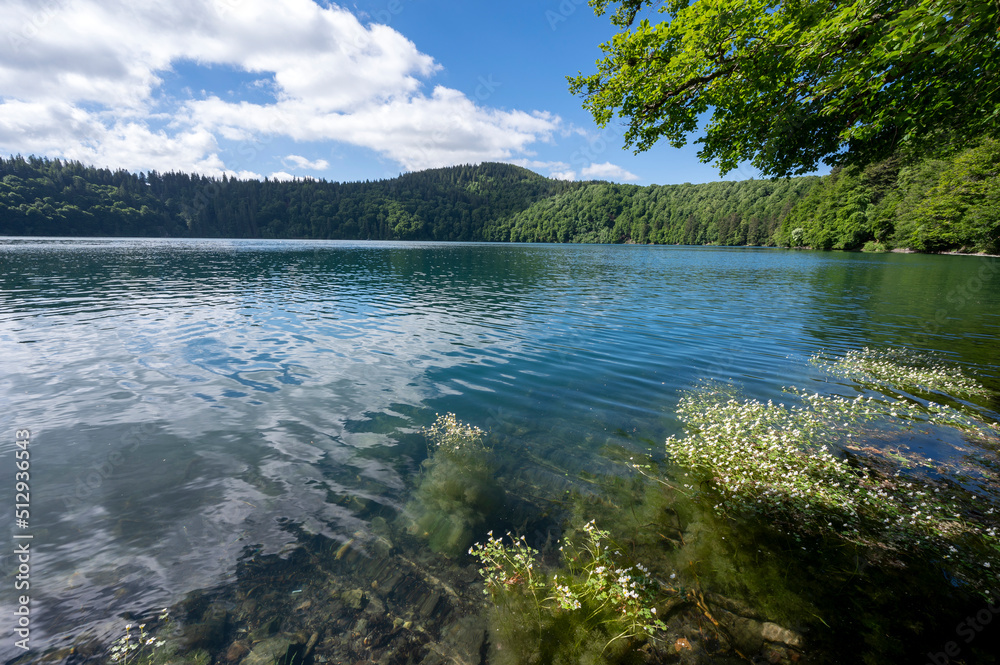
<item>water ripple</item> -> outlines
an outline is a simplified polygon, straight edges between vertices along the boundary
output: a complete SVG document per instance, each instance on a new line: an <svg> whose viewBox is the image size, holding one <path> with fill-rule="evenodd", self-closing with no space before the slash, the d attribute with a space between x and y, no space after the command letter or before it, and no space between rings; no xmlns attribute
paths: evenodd
<svg viewBox="0 0 1000 665"><path fill-rule="evenodd" d="M426 449L416 430L444 410L493 430L504 473L530 483L571 488L575 474L608 470L607 445L647 451L677 429L672 410L679 392L706 378L733 380L763 399L781 395L782 386L822 380L802 361L820 348L835 352L870 344L936 349L980 370L985 381L1000 389L1000 284L997 277L960 306L946 298L975 274L975 259L692 248L314 242L0 239L0 346L5 368L0 394L4 426L30 427L38 444L32 515L50 528L37 541L47 575L40 632L102 630L95 618L174 601L186 591L225 580L248 543L274 553L293 540L288 522L342 541L366 526L371 513L392 516L404 503Z"/></svg>

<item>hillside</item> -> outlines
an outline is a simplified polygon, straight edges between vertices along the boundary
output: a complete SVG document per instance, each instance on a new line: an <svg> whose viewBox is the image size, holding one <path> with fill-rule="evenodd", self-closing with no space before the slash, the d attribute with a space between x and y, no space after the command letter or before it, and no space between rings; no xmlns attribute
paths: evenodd
<svg viewBox="0 0 1000 665"><path fill-rule="evenodd" d="M513 164L487 163L428 170L385 180L348 183L307 180L287 181L216 179L182 173L130 173L35 157L0 159L0 235L277 238L531 242L563 242L805 246L810 248L882 251L896 247L927 251L996 251L1000 250L1000 141L987 140L957 153L936 159L908 160L899 155L865 168L836 169L828 176L642 187L601 182L568 182L549 179Z"/></svg>
<svg viewBox="0 0 1000 665"><path fill-rule="evenodd" d="M1000 141L986 138L976 144L945 156L909 160L900 154L863 168L855 167L834 170L783 221L775 236L776 244L824 249L865 249L881 251L897 247L924 252L957 251L1000 253Z"/></svg>
<svg viewBox="0 0 1000 665"><path fill-rule="evenodd" d="M530 207L487 225L483 236L489 240L523 242L570 242L744 245L772 245L774 233L797 203L821 182L816 176L781 180L755 180L643 187L605 183L589 183L535 203Z"/></svg>
<svg viewBox="0 0 1000 665"><path fill-rule="evenodd" d="M479 240L485 223L524 210L535 202L581 185L546 178L515 165L491 163L429 170L373 182L340 183L317 180L271 181L216 179L182 173L133 173L88 167L76 162L18 157L0 161L0 234L11 235L207 237L257 238L467 240Z"/></svg>

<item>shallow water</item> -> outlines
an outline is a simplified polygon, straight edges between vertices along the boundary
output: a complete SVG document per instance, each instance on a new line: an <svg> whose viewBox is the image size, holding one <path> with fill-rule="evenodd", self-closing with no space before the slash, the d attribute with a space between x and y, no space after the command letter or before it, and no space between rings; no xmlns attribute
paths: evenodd
<svg viewBox="0 0 1000 665"><path fill-rule="evenodd" d="M248 549L265 556L283 551L309 533L342 544L370 532L372 518L393 519L407 502L427 446L417 431L443 412L504 435L496 452L505 482L557 495L603 473L621 473L609 450L661 453L663 438L679 430L673 411L679 392L706 378L737 381L752 398L781 398L783 385L852 394L805 362L819 349L835 354L869 345L934 350L974 371L987 386L1000 390L1000 260L973 257L824 253L722 248L325 242L302 241L0 239L0 423L0 475L13 479L14 429L31 429L32 643L35 650L67 644L79 632L113 636L124 613L171 605L191 592L232 581ZM19 533L9 509L0 520L3 533ZM6 580L17 566L9 552L0 561ZM2 612L13 605L12 583L7 582ZM20 656L5 639L0 657ZM999 404L982 405L995 416Z"/></svg>

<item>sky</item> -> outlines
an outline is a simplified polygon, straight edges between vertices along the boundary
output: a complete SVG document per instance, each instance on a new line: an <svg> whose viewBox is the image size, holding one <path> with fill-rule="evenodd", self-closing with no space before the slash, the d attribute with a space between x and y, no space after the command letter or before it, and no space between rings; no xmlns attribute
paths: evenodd
<svg viewBox="0 0 1000 665"><path fill-rule="evenodd" d="M648 184L699 183L723 179L714 167L698 162L694 144L676 150L664 142L641 155L623 147L621 121L601 129L568 89L566 75L595 72L601 44L615 33L607 17L597 17L584 0L506 0L502 2L417 0L346 0L342 3L301 0L0 0L0 153L66 158L113 169L195 172L215 176L284 179L312 177L341 182L391 178L410 171L486 161L510 162L552 178ZM726 175L727 180L756 177L754 170L742 167Z"/></svg>

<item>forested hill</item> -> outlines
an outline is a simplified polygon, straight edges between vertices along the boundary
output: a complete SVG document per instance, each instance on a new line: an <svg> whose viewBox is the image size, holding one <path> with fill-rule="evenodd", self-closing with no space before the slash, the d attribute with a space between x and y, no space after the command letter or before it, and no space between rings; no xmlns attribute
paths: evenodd
<svg viewBox="0 0 1000 665"><path fill-rule="evenodd" d="M643 187L597 182L568 182L549 179L514 165L494 163L429 170L373 182L337 183L314 180L278 181L215 179L181 173L134 173L95 168L68 161L16 157L0 161L0 235L117 236L350 239L485 240L545 242L611 242L715 244L772 244L771 237L797 201L815 187L818 178Z"/></svg>
<svg viewBox="0 0 1000 665"><path fill-rule="evenodd" d="M275 181L216 179L182 173L134 173L88 167L76 162L16 157L0 161L0 235L212 237L260 238L473 240L479 239L485 223L525 209L533 203L580 185L550 179L514 165L490 163L429 170L373 182L337 183L315 180Z"/></svg>
<svg viewBox="0 0 1000 665"><path fill-rule="evenodd" d="M488 224L484 230L484 239L501 241L568 242L746 245L772 245L774 234L799 201L820 184L818 176L801 178L642 187L601 182L586 184L539 202L529 208Z"/></svg>
<svg viewBox="0 0 1000 665"><path fill-rule="evenodd" d="M458 240L804 246L827 249L885 249L900 247L926 251L956 250L997 252L1000 247L1000 142L988 139L946 158L908 161L899 156L861 168L836 169L830 176L643 187L602 182L568 182L549 179L514 165L494 163L429 170L373 182L338 183L315 180L275 181L216 179L182 173L138 173L93 168L74 162L36 158L0 159L0 235L201 237L416 240Z"/></svg>

